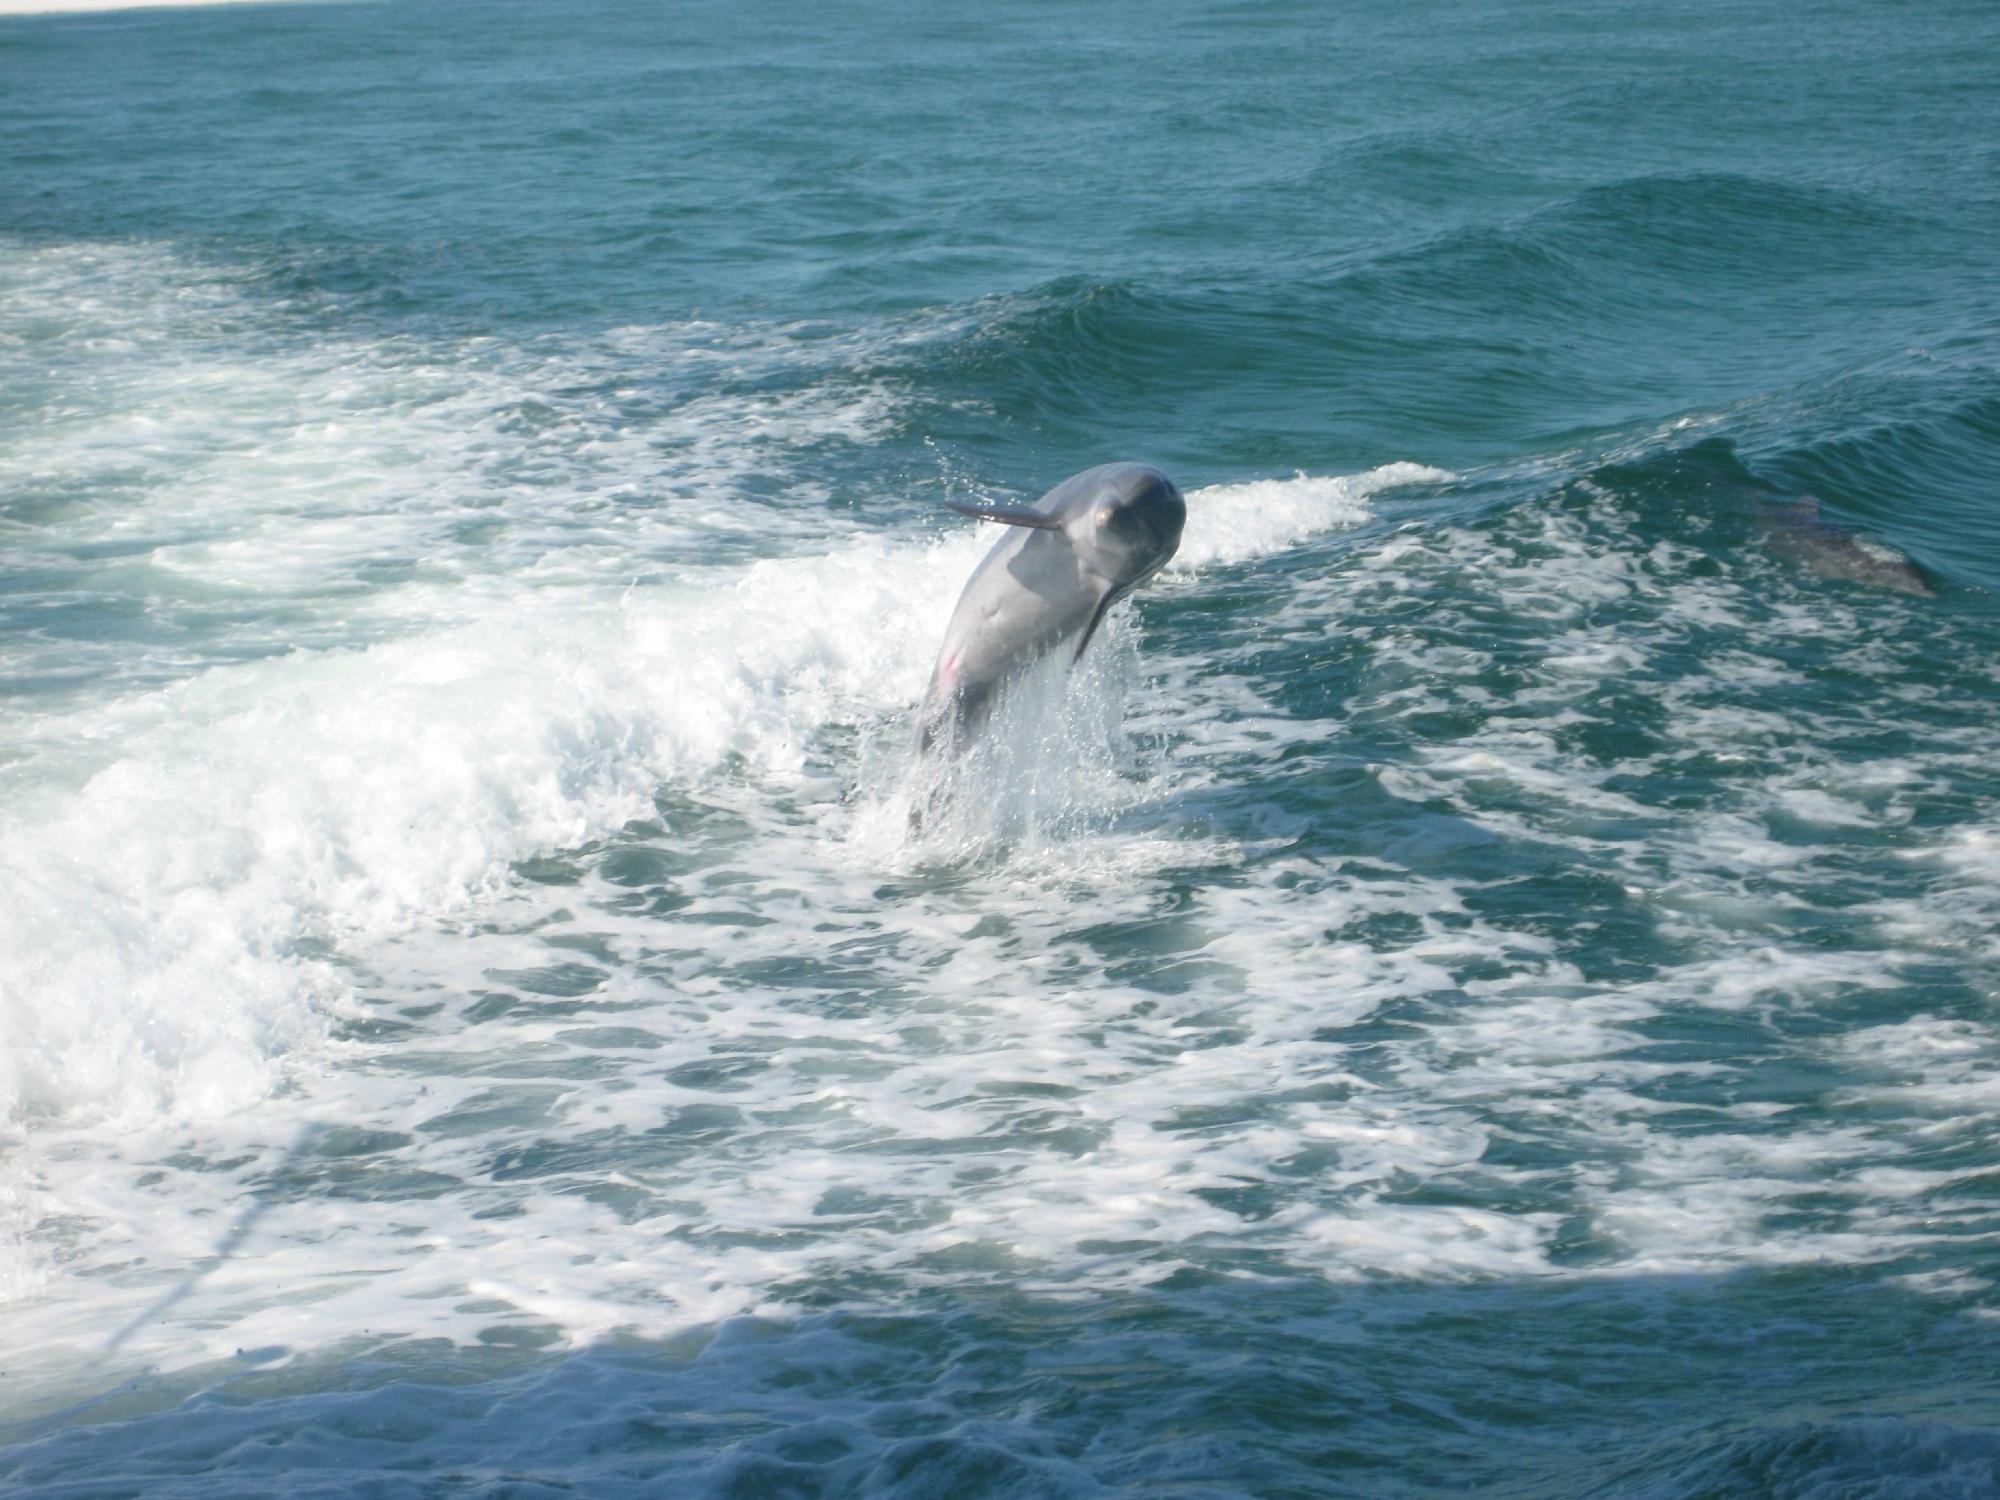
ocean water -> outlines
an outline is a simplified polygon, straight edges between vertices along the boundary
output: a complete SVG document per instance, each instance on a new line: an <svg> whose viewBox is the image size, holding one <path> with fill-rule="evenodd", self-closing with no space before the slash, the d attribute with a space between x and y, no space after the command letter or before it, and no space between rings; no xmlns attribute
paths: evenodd
<svg viewBox="0 0 2000 1500"><path fill-rule="evenodd" d="M1194 3L804 6L389 0L0 18L0 1490L12 1495L1973 1497L2000 1494L2000 17L1991 4ZM1186 544L1070 674L1023 682L935 820L912 832L914 709L959 586L993 537L945 500L1025 501L1078 468L1129 456L1163 464L1189 494Z"/></svg>

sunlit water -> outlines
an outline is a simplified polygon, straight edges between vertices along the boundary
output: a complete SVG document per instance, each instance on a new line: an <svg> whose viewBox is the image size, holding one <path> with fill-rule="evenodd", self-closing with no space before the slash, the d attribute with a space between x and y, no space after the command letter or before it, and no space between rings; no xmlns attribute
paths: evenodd
<svg viewBox="0 0 2000 1500"><path fill-rule="evenodd" d="M0 1486L35 1495L496 1494L1987 1496L2000 1491L2000 697L2000 19L1990 7L1508 9L1460 4L1341 16L1310 4L828 9L410 2L0 20ZM1162 463L1190 496L1180 557L1112 620L1082 669L1021 682L977 752L945 770L913 762L914 709L959 586L994 537L941 502L1030 498L1071 471L1124 456ZM1809 492L1829 524L1912 557L1931 595L1865 585L1771 538L1760 514Z"/></svg>

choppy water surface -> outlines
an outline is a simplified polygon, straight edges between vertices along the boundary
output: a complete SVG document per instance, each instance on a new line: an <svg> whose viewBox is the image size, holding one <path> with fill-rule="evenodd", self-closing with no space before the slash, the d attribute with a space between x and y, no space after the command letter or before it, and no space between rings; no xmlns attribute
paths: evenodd
<svg viewBox="0 0 2000 1500"><path fill-rule="evenodd" d="M535 1494L1980 1496L2000 1492L2000 762L1999 22L1989 7L1832 7L1807 27L1758 7L1418 7L1344 16L1310 4L862 9L410 3L0 19L0 1484L29 1495ZM910 829L912 712L957 589L991 538L940 502L1030 497L1072 470L1127 455L1165 464L1190 493L1187 543L1072 676L1025 683L938 820ZM1838 554L1867 540L1916 560L1920 592L1856 582ZM1772 532L1798 494L1819 496L1825 548Z"/></svg>

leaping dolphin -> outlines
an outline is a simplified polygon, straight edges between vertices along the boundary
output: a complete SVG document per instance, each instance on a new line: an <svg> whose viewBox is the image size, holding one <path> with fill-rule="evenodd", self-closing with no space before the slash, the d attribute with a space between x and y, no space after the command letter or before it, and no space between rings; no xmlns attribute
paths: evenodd
<svg viewBox="0 0 2000 1500"><path fill-rule="evenodd" d="M1172 558L1183 532L1187 506L1180 491L1162 470L1141 462L1118 462L1087 469L1055 486L1032 508L950 503L953 510L1010 527L973 572L952 614L920 714L920 749L955 744L987 716L999 688L1039 659L1074 640L1073 662L1080 659L1110 607Z"/></svg>

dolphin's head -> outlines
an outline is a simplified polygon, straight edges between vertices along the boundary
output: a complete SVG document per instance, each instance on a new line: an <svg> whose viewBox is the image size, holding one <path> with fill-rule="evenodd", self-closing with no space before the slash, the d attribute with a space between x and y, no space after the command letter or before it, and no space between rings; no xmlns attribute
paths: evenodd
<svg viewBox="0 0 2000 1500"><path fill-rule="evenodd" d="M1180 491L1167 475L1153 466L1136 462L1105 465L1083 477L1094 482L1071 503L1072 541L1092 558L1097 567L1123 587L1142 581L1166 563L1178 548L1186 517L1186 503Z"/></svg>

